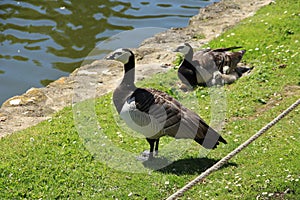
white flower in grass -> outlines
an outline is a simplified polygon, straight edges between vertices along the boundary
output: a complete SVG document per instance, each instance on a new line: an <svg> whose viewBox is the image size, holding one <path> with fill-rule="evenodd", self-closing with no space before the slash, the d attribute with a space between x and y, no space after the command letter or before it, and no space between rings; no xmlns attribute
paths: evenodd
<svg viewBox="0 0 300 200"><path fill-rule="evenodd" d="M291 139L295 140L297 139L293 136L290 136Z"/></svg>
<svg viewBox="0 0 300 200"><path fill-rule="evenodd" d="M296 57L294 56L298 55L298 52L297 52L291 56L291 58Z"/></svg>
<svg viewBox="0 0 300 200"><path fill-rule="evenodd" d="M266 181L265 179L265 183L268 183L266 184L270 183L270 181L268 178Z"/></svg>
<svg viewBox="0 0 300 200"><path fill-rule="evenodd" d="M274 45L269 45L265 48L267 49L273 46Z"/></svg>

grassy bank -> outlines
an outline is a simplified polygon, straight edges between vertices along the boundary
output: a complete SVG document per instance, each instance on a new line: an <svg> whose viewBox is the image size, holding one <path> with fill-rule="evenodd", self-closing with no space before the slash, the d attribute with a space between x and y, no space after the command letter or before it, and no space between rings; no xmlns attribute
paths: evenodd
<svg viewBox="0 0 300 200"><path fill-rule="evenodd" d="M210 47L240 45L248 50L242 60L255 68L250 75L242 78L232 85L228 85L219 90L224 95L226 125L220 132L228 142L205 156L198 156L204 150L195 143L186 141L182 144L189 147L177 160L163 169L152 171L151 166L137 161L131 157L127 159L126 152L136 155L149 147L144 139L138 138L128 129L124 130L111 105L111 93L94 101L83 102L74 107L80 115L69 107L58 113L49 120L0 140L0 199L113 199L164 199L191 180L255 133L300 97L300 61L299 57L300 47L300 6L297 0L281 0L258 11L256 15L245 20L210 43ZM202 183L188 191L181 199L300 199L300 121L300 108L299 107L264 135L235 157L224 167L211 175ZM147 87L153 87L166 91L200 114L206 121L211 121L211 111L216 108L211 102L213 89L199 87L193 92L184 94L172 86L177 79L175 69L165 74L161 74L138 84ZM175 140L165 137L162 141L162 148ZM112 145L125 151L116 153ZM142 173L125 172L131 170L141 170Z"/></svg>

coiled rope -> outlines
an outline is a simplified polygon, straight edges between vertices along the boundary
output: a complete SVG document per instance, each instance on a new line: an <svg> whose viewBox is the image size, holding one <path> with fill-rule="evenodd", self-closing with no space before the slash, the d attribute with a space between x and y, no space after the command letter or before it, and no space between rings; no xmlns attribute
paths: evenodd
<svg viewBox="0 0 300 200"><path fill-rule="evenodd" d="M230 159L241 151L254 141L269 129L277 123L284 117L297 107L300 103L300 99L297 100L297 101L275 118L269 123L261 129L255 134L246 141L231 152L226 156L212 166L186 185L173 194L166 199L169 200L173 200L183 195L183 193L187 191L200 182L206 177L213 172L217 170L229 161Z"/></svg>

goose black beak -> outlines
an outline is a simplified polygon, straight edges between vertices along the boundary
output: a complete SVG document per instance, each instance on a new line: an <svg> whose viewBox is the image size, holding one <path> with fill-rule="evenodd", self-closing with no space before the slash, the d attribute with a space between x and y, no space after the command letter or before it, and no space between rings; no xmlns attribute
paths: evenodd
<svg viewBox="0 0 300 200"><path fill-rule="evenodd" d="M115 56L113 55L109 55L105 57L105 60L115 60Z"/></svg>

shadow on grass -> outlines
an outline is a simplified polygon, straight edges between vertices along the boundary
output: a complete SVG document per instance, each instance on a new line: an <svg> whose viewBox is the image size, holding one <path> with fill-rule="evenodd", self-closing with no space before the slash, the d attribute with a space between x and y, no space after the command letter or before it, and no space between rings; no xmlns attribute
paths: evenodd
<svg viewBox="0 0 300 200"><path fill-rule="evenodd" d="M163 158L155 158L155 159L151 161L147 161L143 162L143 165L147 168L155 170L164 173L168 174L170 173L178 175L189 174L199 174L203 172L219 161L219 160L207 158L191 158L181 159L172 163L167 164L167 159ZM164 162L166 167L160 168L162 169L157 169L157 164L155 164L159 162L160 163ZM222 168L230 166L237 166L237 164L235 163L229 163L231 162L227 163L220 168Z"/></svg>

